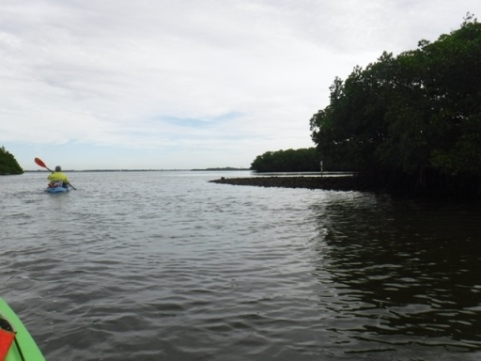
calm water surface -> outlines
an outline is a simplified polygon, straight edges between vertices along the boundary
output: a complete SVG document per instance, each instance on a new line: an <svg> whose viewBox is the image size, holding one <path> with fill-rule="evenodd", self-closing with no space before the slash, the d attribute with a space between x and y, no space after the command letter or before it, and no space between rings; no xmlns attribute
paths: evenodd
<svg viewBox="0 0 481 361"><path fill-rule="evenodd" d="M70 179L79 190L59 195L44 194L46 173L33 173L12 177L0 177L0 293L21 316L49 360L425 360L479 360L481 354L481 207L474 205L459 205L430 201L394 200L389 197L355 192L264 188L214 184L207 181L225 176L248 176L248 173L192 172L120 172L116 173L70 173Z"/></svg>

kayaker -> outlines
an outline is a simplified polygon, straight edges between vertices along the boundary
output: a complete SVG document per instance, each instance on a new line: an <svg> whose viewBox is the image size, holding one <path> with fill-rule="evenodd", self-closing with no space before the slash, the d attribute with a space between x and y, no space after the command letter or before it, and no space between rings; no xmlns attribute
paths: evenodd
<svg viewBox="0 0 481 361"><path fill-rule="evenodd" d="M59 186L67 188L70 184L70 183L66 174L61 171L61 167L56 165L55 170L55 171L51 173L48 177L48 181L49 179L50 181L49 187L57 187Z"/></svg>

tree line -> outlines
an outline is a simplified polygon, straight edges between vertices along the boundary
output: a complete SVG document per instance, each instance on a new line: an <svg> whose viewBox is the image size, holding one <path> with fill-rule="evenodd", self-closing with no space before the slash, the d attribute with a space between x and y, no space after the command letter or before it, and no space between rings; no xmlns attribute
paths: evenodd
<svg viewBox="0 0 481 361"><path fill-rule="evenodd" d="M420 40L417 49L404 52L396 56L385 51L378 60L364 68L357 66L345 80L336 77L330 89L330 104L316 113L310 120L311 136L327 167L348 167L382 187L417 189L458 192L481 192L481 25L469 12L458 30L442 35L434 42Z"/></svg>
<svg viewBox="0 0 481 361"><path fill-rule="evenodd" d="M8 175L21 174L24 172L16 160L15 157L2 146L1 148L0 146L0 175Z"/></svg>
<svg viewBox="0 0 481 361"><path fill-rule="evenodd" d="M292 149L273 151L268 151L261 155L257 156L252 163L250 168L258 172L297 172L320 171L320 159L319 154L315 147L310 148Z"/></svg>

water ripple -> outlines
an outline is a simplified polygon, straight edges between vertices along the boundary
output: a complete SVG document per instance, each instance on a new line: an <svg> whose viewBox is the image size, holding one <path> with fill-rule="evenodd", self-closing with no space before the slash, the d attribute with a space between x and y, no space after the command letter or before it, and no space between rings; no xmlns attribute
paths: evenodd
<svg viewBox="0 0 481 361"><path fill-rule="evenodd" d="M419 360L424 359L475 360L481 356L481 302L479 224L480 210L475 207L400 200L354 192L336 192L227 186L210 183L211 174L199 172L128 172L124 173L72 173L79 191L59 196L42 193L43 175L27 174L18 178L16 194L12 191L1 200L2 220L0 274L3 296L17 309L49 360L116 360L120 359L171 360ZM0 177L1 189L8 189L9 183Z"/></svg>

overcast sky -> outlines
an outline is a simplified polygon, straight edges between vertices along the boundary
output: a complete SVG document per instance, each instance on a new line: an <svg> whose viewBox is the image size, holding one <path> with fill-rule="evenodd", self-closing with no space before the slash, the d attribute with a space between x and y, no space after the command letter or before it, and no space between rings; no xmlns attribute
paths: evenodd
<svg viewBox="0 0 481 361"><path fill-rule="evenodd" d="M267 151L315 146L310 137L309 120L316 111L329 105L329 88L336 76L345 79L356 65L365 66L377 60L384 50L396 54L415 49L420 39L435 41L440 35L458 29L468 11L481 16L481 2L477 0L171 0L0 0L0 144L13 154L24 170L39 169L32 160L38 156L50 167L60 164L65 169L183 169L217 167L249 167L255 157Z"/></svg>

